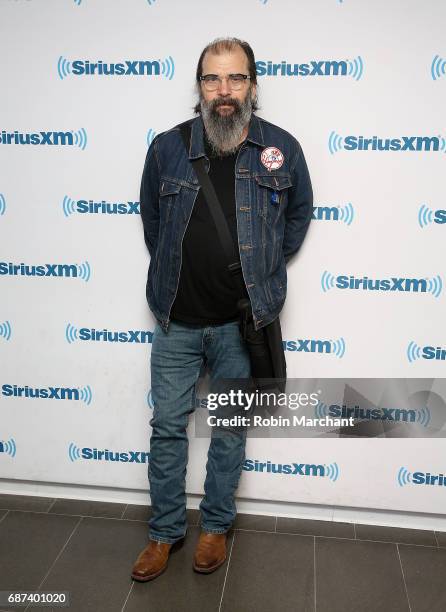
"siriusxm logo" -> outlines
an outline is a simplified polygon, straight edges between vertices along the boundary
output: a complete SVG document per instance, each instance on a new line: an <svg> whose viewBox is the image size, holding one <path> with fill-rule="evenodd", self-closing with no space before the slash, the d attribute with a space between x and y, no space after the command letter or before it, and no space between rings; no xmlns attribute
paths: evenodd
<svg viewBox="0 0 446 612"><path fill-rule="evenodd" d="M354 209L351 203L348 203L343 206L314 206L313 209L312 219L326 221L340 221L350 226L354 218Z"/></svg>
<svg viewBox="0 0 446 612"><path fill-rule="evenodd" d="M361 408L358 404L351 408L344 405L333 404L329 406L320 401L315 408L316 417L321 418L329 416L340 418L348 418L352 417L359 420L374 420L416 423L427 428L431 418L429 409L426 406L418 410L379 407L371 408Z"/></svg>
<svg viewBox="0 0 446 612"><path fill-rule="evenodd" d="M443 284L441 277L438 275L432 278L415 278L393 277L386 279L372 279L366 276L359 278L352 275L341 275L335 276L325 270L321 277L321 286L323 291L326 292L333 288L357 290L379 291L402 292L431 293L434 297L438 298L442 292Z"/></svg>
<svg viewBox="0 0 446 612"><path fill-rule="evenodd" d="M322 464L304 464L293 463L287 464L273 463L269 460L265 462L257 460L245 459L242 470L266 473L281 474L301 476L320 477L326 477L335 482L339 476L339 468L336 462L328 465Z"/></svg>
<svg viewBox="0 0 446 612"><path fill-rule="evenodd" d="M9 321L4 321L6 322L0 323L0 338L2 338L8 341L10 340L12 331Z"/></svg>
<svg viewBox="0 0 446 612"><path fill-rule="evenodd" d="M3 384L2 387L2 395L6 397L23 398L60 400L75 401L81 401L90 406L92 399L92 391L89 385L82 388L47 387L41 388L37 388L26 385L22 387L17 385Z"/></svg>
<svg viewBox="0 0 446 612"><path fill-rule="evenodd" d="M430 472L418 471L412 473L404 467L402 467L398 470L397 477L397 482L400 487L408 485L417 485L446 486L446 478L444 474L431 474Z"/></svg>
<svg viewBox="0 0 446 612"><path fill-rule="evenodd" d="M66 217L76 213L81 214L96 214L121 215L140 214L139 206L139 202L128 201L126 202L115 202L111 203L107 201L103 200L99 202L91 200L74 200L67 196L65 196L62 201L62 209Z"/></svg>
<svg viewBox="0 0 446 612"><path fill-rule="evenodd" d="M16 130L12 132L7 132L4 130L0 132L0 144L11 145L11 144L20 145L40 145L63 146L76 146L85 151L87 144L87 134L84 128L75 131L59 132L43 131L31 133L29 132L20 132Z"/></svg>
<svg viewBox="0 0 446 612"><path fill-rule="evenodd" d="M418 214L418 223L421 228L423 228L432 223L441 224L446 224L446 210L442 209L432 210L427 205L422 204L419 209Z"/></svg>
<svg viewBox="0 0 446 612"><path fill-rule="evenodd" d="M431 76L434 81L438 79L446 74L446 60L437 55L435 55L432 61L431 66Z"/></svg>
<svg viewBox="0 0 446 612"><path fill-rule="evenodd" d="M22 276L45 277L58 277L79 278L87 282L90 280L91 270L90 265L87 261L81 264L55 264L29 265L24 263L16 264L9 262L0 262L0 275L5 276Z"/></svg>
<svg viewBox="0 0 446 612"><path fill-rule="evenodd" d="M271 61L256 61L256 72L258 76L294 76L298 77L329 76L351 77L357 81L362 78L364 67L363 57L359 56L353 60L313 60L303 63L290 63L284 60L279 63L274 63Z"/></svg>
<svg viewBox="0 0 446 612"><path fill-rule="evenodd" d="M6 201L2 193L0 193L0 216L2 216L5 214L6 208Z"/></svg>
<svg viewBox="0 0 446 612"><path fill-rule="evenodd" d="M16 453L16 445L15 440L11 438L12 439L6 440L0 440L0 453L4 453L10 455L11 457L15 457Z"/></svg>
<svg viewBox="0 0 446 612"><path fill-rule="evenodd" d="M432 151L436 152L441 151L446 152L446 140L441 136L402 136L398 138L383 138L375 136L371 137L359 136L351 135L342 137L333 131L329 134L328 143L328 147L331 154L336 153L341 150L350 151Z"/></svg>
<svg viewBox="0 0 446 612"><path fill-rule="evenodd" d="M438 360L442 361L446 360L446 348L439 346L436 347L432 346L425 346L422 348L413 341L411 341L408 346L406 351L406 355L410 363L411 363L418 359L434 360Z"/></svg>
<svg viewBox="0 0 446 612"><path fill-rule="evenodd" d="M60 79L62 80L70 75L77 76L162 76L170 80L174 77L175 71L175 64L173 58L170 56L163 60L124 60L118 63L104 62L101 60L94 62L87 60L78 59L70 61L60 56L57 63L57 71Z"/></svg>
<svg viewBox="0 0 446 612"><path fill-rule="evenodd" d="M100 450L88 447L80 448L73 443L69 443L68 453L69 457L72 462L81 459L100 461L127 462L132 463L138 463L143 464L148 463L150 456L149 452L131 450L123 452L116 452L108 449Z"/></svg>
<svg viewBox="0 0 446 612"><path fill-rule="evenodd" d="M342 358L345 353L345 342L343 338L338 339L340 340L321 340L307 339L283 340L283 346L285 351L295 352L318 353L333 354L337 357Z"/></svg>
<svg viewBox="0 0 446 612"><path fill-rule="evenodd" d="M77 341L106 342L131 343L143 344L146 343L152 343L153 332L145 330L110 331L106 329L98 330L94 328L78 328L68 323L65 330L65 337L67 342L71 344Z"/></svg>

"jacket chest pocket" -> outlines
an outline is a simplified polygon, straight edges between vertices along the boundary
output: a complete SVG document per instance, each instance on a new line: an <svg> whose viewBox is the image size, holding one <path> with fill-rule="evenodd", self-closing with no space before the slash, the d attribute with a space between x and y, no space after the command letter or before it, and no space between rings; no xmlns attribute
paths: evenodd
<svg viewBox="0 0 446 612"><path fill-rule="evenodd" d="M276 176L270 174L264 175L256 176L257 208L259 214L270 223L274 223L282 213L287 204L288 198L288 189L293 185L289 175Z"/></svg>
<svg viewBox="0 0 446 612"><path fill-rule="evenodd" d="M161 179L159 190L159 202L160 224L160 228L169 222L180 205L180 193L182 185L171 180Z"/></svg>

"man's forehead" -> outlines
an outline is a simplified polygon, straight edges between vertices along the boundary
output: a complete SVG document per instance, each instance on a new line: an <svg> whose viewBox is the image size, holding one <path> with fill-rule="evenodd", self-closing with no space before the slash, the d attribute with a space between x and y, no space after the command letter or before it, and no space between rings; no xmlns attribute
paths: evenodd
<svg viewBox="0 0 446 612"><path fill-rule="evenodd" d="M216 72L243 72L248 70L248 59L245 53L241 47L236 46L230 51L223 51L217 54L211 51L207 51L203 59L203 73Z"/></svg>

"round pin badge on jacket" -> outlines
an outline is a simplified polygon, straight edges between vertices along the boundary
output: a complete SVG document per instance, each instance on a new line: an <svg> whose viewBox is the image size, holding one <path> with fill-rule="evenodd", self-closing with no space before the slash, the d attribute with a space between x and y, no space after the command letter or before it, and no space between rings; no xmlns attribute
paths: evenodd
<svg viewBox="0 0 446 612"><path fill-rule="evenodd" d="M283 165L284 161L284 156L282 152L278 148L274 147L267 147L262 151L261 156L261 160L262 164L266 167L268 171L277 170Z"/></svg>

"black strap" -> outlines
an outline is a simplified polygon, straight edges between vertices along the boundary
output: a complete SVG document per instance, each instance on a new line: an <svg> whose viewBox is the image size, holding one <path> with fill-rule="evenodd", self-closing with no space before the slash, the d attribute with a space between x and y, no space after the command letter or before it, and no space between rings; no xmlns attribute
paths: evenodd
<svg viewBox="0 0 446 612"><path fill-rule="evenodd" d="M241 265L238 254L228 224L212 182L206 170L204 157L201 157L190 161L194 169L208 205L223 249L228 263L228 271L233 274L234 279L241 290L241 295L244 295L245 286L241 271ZM189 122L185 122L179 126L181 135L188 155L191 133L191 126Z"/></svg>

